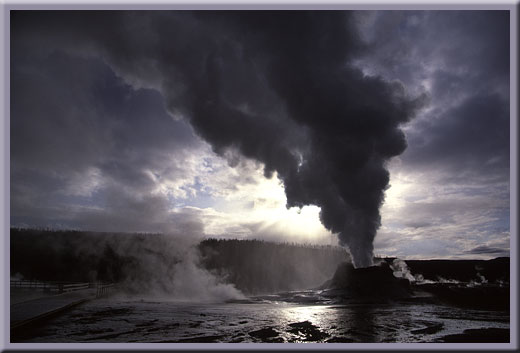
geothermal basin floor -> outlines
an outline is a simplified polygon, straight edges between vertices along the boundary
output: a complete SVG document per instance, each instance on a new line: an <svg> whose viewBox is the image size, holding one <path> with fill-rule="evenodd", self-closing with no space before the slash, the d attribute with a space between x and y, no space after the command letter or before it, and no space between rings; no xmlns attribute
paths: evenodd
<svg viewBox="0 0 520 353"><path fill-rule="evenodd" d="M509 312L503 311L466 309L425 302L398 302L387 304L342 304L310 300L318 298L319 293L305 291L251 298L244 301L206 303L184 302L155 298L128 297L119 295L88 301L48 320L44 324L26 332L15 342L36 343L258 343L300 343L307 342L330 343L425 343L470 342L509 343Z"/></svg>

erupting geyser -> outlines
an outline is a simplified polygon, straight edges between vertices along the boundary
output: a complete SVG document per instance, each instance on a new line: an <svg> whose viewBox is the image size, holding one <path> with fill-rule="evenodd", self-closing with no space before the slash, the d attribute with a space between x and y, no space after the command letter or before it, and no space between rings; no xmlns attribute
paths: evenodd
<svg viewBox="0 0 520 353"><path fill-rule="evenodd" d="M355 267L372 266L373 240L380 225L379 209L384 199L384 191L388 186L389 174L385 167L386 160L402 153L407 145L400 125L408 121L422 103L422 98L409 98L400 83L386 81L379 77L367 75L350 63L354 56L363 46L347 12L326 12L286 11L282 13L254 12L235 14L207 14L196 18L220 22L223 28L231 29L233 35L220 41L214 40L208 47L209 53L201 57L207 65L203 76L195 78L185 91L192 103L186 114L199 134L210 142L216 152L224 155L231 150L264 163L266 176L270 177L275 171L284 184L288 207L314 205L321 207L320 220L326 228L339 236L340 245L348 247ZM172 110L178 108L179 99L171 100Z"/></svg>

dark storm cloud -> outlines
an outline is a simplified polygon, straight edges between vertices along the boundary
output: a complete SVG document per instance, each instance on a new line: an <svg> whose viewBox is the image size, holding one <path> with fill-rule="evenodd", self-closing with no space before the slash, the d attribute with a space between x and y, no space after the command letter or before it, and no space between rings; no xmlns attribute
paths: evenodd
<svg viewBox="0 0 520 353"><path fill-rule="evenodd" d="M432 222L422 221L413 221L409 222L405 222L404 225L407 227L416 228L425 228L433 225L433 223Z"/></svg>
<svg viewBox="0 0 520 353"><path fill-rule="evenodd" d="M417 148L405 157L405 162L418 166L424 165L431 166L440 164L452 170L458 170L463 178L469 177L464 171L473 171L480 174L471 176L477 178L486 174L498 174L507 178L509 173L509 104L497 94L478 94L468 98L454 108L447 111L436 120L423 120L417 123L414 127L418 133L412 135L409 141Z"/></svg>
<svg viewBox="0 0 520 353"><path fill-rule="evenodd" d="M384 212L385 225L409 226L408 218L414 222L430 222L430 226L413 230L399 229L401 239L419 239L403 254L414 255L420 253L419 244L428 244L426 239L433 235L443 244L461 244L459 250L444 250L457 254L497 236L506 237L509 230L510 139L509 44L510 11L379 11L355 13L364 42L372 49L369 55L362 56L355 62L366 72L400 80L411 90L428 93L429 105L405 128L408 148L390 168L395 177L394 181L399 191L399 183L406 185L402 206L395 214L390 208ZM502 248L505 254L509 249L508 241L492 247ZM406 247L399 243L397 254ZM434 254L425 250L426 257ZM453 225L449 230L447 224Z"/></svg>
<svg viewBox="0 0 520 353"><path fill-rule="evenodd" d="M191 130L183 124L173 122L166 112L162 98L157 92L146 90L134 90L116 77L110 69L97 60L72 57L59 53L55 53L41 61L33 62L31 66L19 65L14 61L12 72L12 114L17 118L12 120L12 147L13 163L37 168L50 167L75 169L107 160L117 162L131 158L132 154L144 148L159 153L195 144ZM150 159L149 164L155 163Z"/></svg>
<svg viewBox="0 0 520 353"><path fill-rule="evenodd" d="M135 90L116 77L110 68L97 59L72 56L60 51L49 51L49 55L42 55L29 47L24 50L14 50L11 70L11 225L25 224L35 226L68 227L109 231L160 231L167 232L186 227L181 224L188 222L192 234L201 234L202 223L193 217L172 214L166 196L153 194L155 185L151 172L165 180L183 178L182 163L187 153L200 144L187 124L173 121L166 111L164 102L159 92L143 89Z"/></svg>
<svg viewBox="0 0 520 353"><path fill-rule="evenodd" d="M421 101L409 98L400 83L390 83L379 77L366 77L348 62L360 52L367 49L361 45L347 12L221 12L85 13L59 12L14 14L13 33L28 43L38 42L37 49L44 52L49 41L80 53L89 53L101 56L124 78L135 85L150 85L160 88L173 115L187 118L200 136L209 142L218 154L229 157L235 153L264 163L266 177L276 171L284 183L289 206L317 205L321 207L320 219L327 229L339 234L341 244L349 247L357 266L371 265L373 239L380 224L379 210L389 178L384 162L403 152L406 147L405 137L399 126L411 119ZM42 36L49 40L42 45Z"/></svg>
<svg viewBox="0 0 520 353"><path fill-rule="evenodd" d="M499 254L503 256L506 256L510 253L506 250L501 248L490 247L486 246L479 246L474 248L467 251L466 252L466 253L473 254L491 254L495 255Z"/></svg>
<svg viewBox="0 0 520 353"><path fill-rule="evenodd" d="M407 84L413 85L417 81L428 77L432 74L443 73L452 74L456 77L464 77L463 87L477 89L507 84L509 80L509 11L369 11L355 13L356 21L360 27L363 39L373 50L361 58L365 62L365 66L371 66L379 72L383 72L390 77L398 78Z"/></svg>
<svg viewBox="0 0 520 353"><path fill-rule="evenodd" d="M463 175L466 181L481 183L487 178L491 184L498 180L507 181L509 175L509 11L396 11L372 13L372 17L362 13L357 21L364 23L366 39L371 47L376 51L375 55L363 57L360 65L389 77L398 78L411 87L426 89L430 97L430 109L413 122L407 132L409 147L402 157L403 163L402 167L411 170L431 170L453 180L454 175Z"/></svg>

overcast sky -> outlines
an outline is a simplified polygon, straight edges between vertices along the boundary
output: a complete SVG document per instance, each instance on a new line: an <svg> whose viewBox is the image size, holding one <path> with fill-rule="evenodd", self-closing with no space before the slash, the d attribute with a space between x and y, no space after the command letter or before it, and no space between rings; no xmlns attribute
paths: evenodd
<svg viewBox="0 0 520 353"><path fill-rule="evenodd" d="M350 249L359 265L366 265L371 253L404 258L489 258L509 255L509 12L499 11L226 12L17 12L11 12L11 193L10 208L11 226L130 232L161 232L203 237L255 238L268 240L343 245Z"/></svg>

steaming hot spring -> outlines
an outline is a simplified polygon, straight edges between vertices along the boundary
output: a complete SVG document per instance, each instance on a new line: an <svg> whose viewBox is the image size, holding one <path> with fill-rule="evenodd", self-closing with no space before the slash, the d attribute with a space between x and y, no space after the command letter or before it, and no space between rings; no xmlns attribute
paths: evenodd
<svg viewBox="0 0 520 353"><path fill-rule="evenodd" d="M339 265L331 279L323 284L320 288L325 291L321 294L329 297L337 297L340 299L348 299L349 301L366 302L384 302L390 300L409 298L412 294L409 281L403 278L397 278L393 275L393 271L387 263L384 261L377 265L363 268L355 268L350 262L344 262Z"/></svg>

